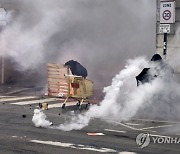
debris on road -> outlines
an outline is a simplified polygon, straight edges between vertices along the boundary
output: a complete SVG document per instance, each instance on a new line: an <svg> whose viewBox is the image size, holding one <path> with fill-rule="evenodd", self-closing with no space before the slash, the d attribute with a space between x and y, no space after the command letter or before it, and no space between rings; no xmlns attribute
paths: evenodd
<svg viewBox="0 0 180 154"><path fill-rule="evenodd" d="M24 114L21 116L24 118L26 118L26 115Z"/></svg>
<svg viewBox="0 0 180 154"><path fill-rule="evenodd" d="M48 103L44 103L46 102L42 103L39 103L39 108L43 110L48 110Z"/></svg>
<svg viewBox="0 0 180 154"><path fill-rule="evenodd" d="M104 136L106 134L100 133L87 133L88 136Z"/></svg>

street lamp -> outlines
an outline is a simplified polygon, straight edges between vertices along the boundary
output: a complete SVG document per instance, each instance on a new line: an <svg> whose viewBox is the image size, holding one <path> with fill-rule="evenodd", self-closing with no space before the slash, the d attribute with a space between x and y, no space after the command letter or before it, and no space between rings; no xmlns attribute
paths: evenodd
<svg viewBox="0 0 180 154"><path fill-rule="evenodd" d="M6 18L6 10L4 8L0 8L0 22L1 30L3 30L3 27L6 26L7 23ZM1 84L4 84L4 59L2 55L1 58Z"/></svg>

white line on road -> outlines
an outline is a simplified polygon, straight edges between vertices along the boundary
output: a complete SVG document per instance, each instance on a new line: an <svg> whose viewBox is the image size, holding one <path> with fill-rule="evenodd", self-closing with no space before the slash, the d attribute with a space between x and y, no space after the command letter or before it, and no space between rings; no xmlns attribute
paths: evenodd
<svg viewBox="0 0 180 154"><path fill-rule="evenodd" d="M33 99L38 97L36 96L29 96L25 97L18 97L8 98L4 98L0 99L0 102L12 101L16 101L28 99Z"/></svg>
<svg viewBox="0 0 180 154"><path fill-rule="evenodd" d="M163 137L166 138L171 136L166 136L153 134L150 134L150 136L161 137Z"/></svg>
<svg viewBox="0 0 180 154"><path fill-rule="evenodd" d="M62 107L62 103L58 103L56 104L51 104L49 105L48 103L48 109L53 108L57 108Z"/></svg>
<svg viewBox="0 0 180 154"><path fill-rule="evenodd" d="M170 127L173 125L160 125L162 126L157 126L151 127L141 128L141 130L153 129L157 128Z"/></svg>
<svg viewBox="0 0 180 154"><path fill-rule="evenodd" d="M14 94L15 93L20 92L31 89L32 88L24 88L22 89L16 90L6 93L8 95Z"/></svg>
<svg viewBox="0 0 180 154"><path fill-rule="evenodd" d="M5 98L12 98L16 96L0 96L0 99Z"/></svg>
<svg viewBox="0 0 180 154"><path fill-rule="evenodd" d="M117 153L120 154L136 154L138 153L132 152L128 152L124 151L122 152Z"/></svg>
<svg viewBox="0 0 180 154"><path fill-rule="evenodd" d="M129 128L133 130L140 130L140 129L127 125L119 122L113 121L111 121L115 123L123 126Z"/></svg>
<svg viewBox="0 0 180 154"><path fill-rule="evenodd" d="M141 125L143 124L131 123L125 123L128 125L135 126Z"/></svg>
<svg viewBox="0 0 180 154"><path fill-rule="evenodd" d="M80 144L66 143L60 142L48 141L34 140L30 140L30 142L42 144L57 146L61 147L70 148L82 150L87 150L101 152L117 152L116 150L107 148L102 148L101 146L101 148L93 146L82 145Z"/></svg>
<svg viewBox="0 0 180 154"><path fill-rule="evenodd" d="M137 121L150 122L154 122L167 123L176 123L174 124L180 123L179 121L168 121L158 120L144 119L131 119Z"/></svg>
<svg viewBox="0 0 180 154"><path fill-rule="evenodd" d="M48 104L48 106L49 110L51 108L55 108L62 107L62 104L64 103L57 103L55 104ZM76 106L77 102L76 101L74 102L66 102L66 107L69 106ZM87 103L83 103L81 104L85 104Z"/></svg>
<svg viewBox="0 0 180 154"><path fill-rule="evenodd" d="M141 128L136 128L122 123L114 121L111 121L117 124L121 125L130 129L140 131L142 130L143 131ZM155 132L157 131L147 130L150 132Z"/></svg>
<svg viewBox="0 0 180 154"><path fill-rule="evenodd" d="M105 131L112 132L125 133L127 132L125 131L114 130L108 129L104 129Z"/></svg>
<svg viewBox="0 0 180 154"><path fill-rule="evenodd" d="M46 102L46 103L49 102L53 101L57 101L60 99L56 98L48 98L48 99L34 100L30 101L26 101L13 103L10 104L19 105L23 105L34 104Z"/></svg>
<svg viewBox="0 0 180 154"><path fill-rule="evenodd" d="M48 108L55 108L62 107L62 104L64 103L57 103L55 104L48 104ZM68 106L72 106L76 105L77 102L67 102L66 104L66 108Z"/></svg>

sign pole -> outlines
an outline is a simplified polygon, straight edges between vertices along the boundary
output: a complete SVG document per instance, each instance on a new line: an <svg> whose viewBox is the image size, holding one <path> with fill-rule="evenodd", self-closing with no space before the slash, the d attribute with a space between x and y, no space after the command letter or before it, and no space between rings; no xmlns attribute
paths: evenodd
<svg viewBox="0 0 180 154"><path fill-rule="evenodd" d="M1 84L4 84L4 59L5 58L1 57Z"/></svg>
<svg viewBox="0 0 180 154"><path fill-rule="evenodd" d="M167 55L167 34L170 33L170 24L175 23L175 1L166 0L168 1L161 0L160 3L160 25L159 30L160 28L160 33L163 33L164 35L163 50L163 55L165 59Z"/></svg>
<svg viewBox="0 0 180 154"><path fill-rule="evenodd" d="M6 18L6 10L4 8L0 8L0 27L2 32L4 25L5 27L7 23ZM5 63L4 65L5 61L4 63L5 60L3 56L1 58L1 84L4 84L5 82L5 75L4 77L5 71Z"/></svg>
<svg viewBox="0 0 180 154"><path fill-rule="evenodd" d="M163 50L163 54L166 59L167 49L167 33L164 33L164 37Z"/></svg>

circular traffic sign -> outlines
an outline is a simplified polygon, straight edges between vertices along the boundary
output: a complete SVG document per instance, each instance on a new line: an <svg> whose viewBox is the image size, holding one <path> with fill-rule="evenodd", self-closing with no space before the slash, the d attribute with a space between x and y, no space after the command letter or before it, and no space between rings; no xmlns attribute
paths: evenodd
<svg viewBox="0 0 180 154"><path fill-rule="evenodd" d="M163 13L163 15L162 15L164 20L169 20L171 17L171 12L169 10L165 10Z"/></svg>

